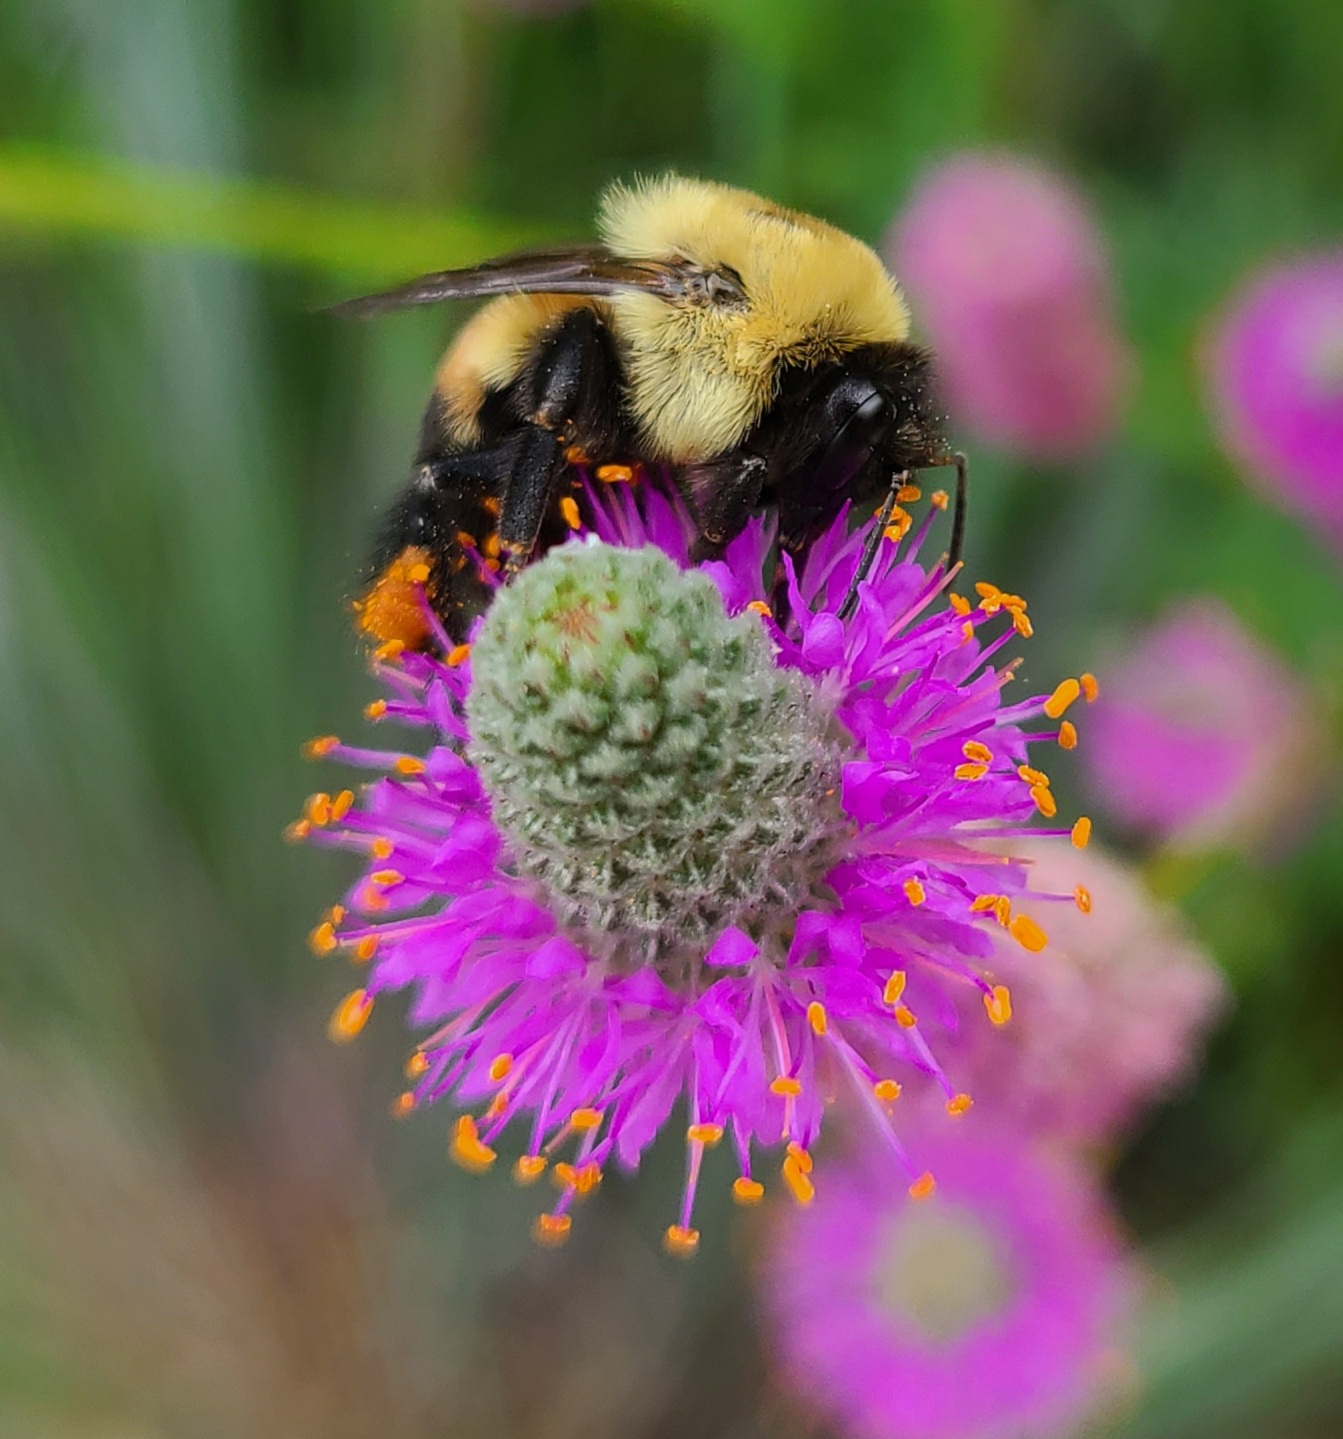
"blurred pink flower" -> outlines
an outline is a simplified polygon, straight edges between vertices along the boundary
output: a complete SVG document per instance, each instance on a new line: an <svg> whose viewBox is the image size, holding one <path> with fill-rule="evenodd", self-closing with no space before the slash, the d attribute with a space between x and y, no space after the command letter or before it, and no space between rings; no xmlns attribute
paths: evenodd
<svg viewBox="0 0 1343 1439"><path fill-rule="evenodd" d="M936 1196L910 1199L898 1172L880 1153L830 1164L811 1208L781 1215L767 1251L763 1293L767 1329L790 1385L857 1439L1009 1439L1065 1433L1106 1398L1117 1357L1109 1345L1126 1300L1127 1274L1101 1195L1085 1172L995 1131L950 1130L945 1119L918 1139L936 1174Z"/></svg>
<svg viewBox="0 0 1343 1439"><path fill-rule="evenodd" d="M1265 269L1253 276L1232 301L1212 340L1207 365L1211 404L1224 443L1273 501L1321 524L1339 546L1343 546L1343 250Z"/></svg>
<svg viewBox="0 0 1343 1439"><path fill-rule="evenodd" d="M1285 664L1244 630L1227 607L1209 598L1181 603L1109 665L1108 683L1095 709L1089 741L1082 751L1092 786L1112 814L1127 825L1185 852L1228 846L1252 851L1280 843L1298 829L1321 780L1320 754L1323 746L1309 691Z"/></svg>
<svg viewBox="0 0 1343 1439"><path fill-rule="evenodd" d="M1032 863L1027 894L1013 899L1012 912L1028 914L1050 937L1041 953L1019 956L1004 942L993 973L1010 990L1011 1023L988 1029L978 1022L977 1003L964 1002L958 1038L944 1046L945 1063L958 1084L976 1097L976 1111L1067 1141L1100 1143L1111 1138L1193 1073L1205 1034L1223 1011L1229 995L1221 973L1195 940L1178 912L1149 896L1130 867L1089 847L1083 854L1064 842L1017 841L1013 853Z"/></svg>
<svg viewBox="0 0 1343 1439"><path fill-rule="evenodd" d="M968 154L948 160L924 178L888 237L884 251L914 304L916 320L938 355L938 368L950 408L963 422L992 443L1042 461L1069 458L1093 448L1115 429L1127 387L1130 356L1115 324L1104 243L1084 203L1062 179L1035 163L1003 155Z"/></svg>

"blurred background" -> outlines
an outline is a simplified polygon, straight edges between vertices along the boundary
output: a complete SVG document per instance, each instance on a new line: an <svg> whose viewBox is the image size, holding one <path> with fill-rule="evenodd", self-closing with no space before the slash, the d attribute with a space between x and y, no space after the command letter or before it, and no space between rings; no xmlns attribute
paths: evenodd
<svg viewBox="0 0 1343 1439"><path fill-rule="evenodd" d="M563 1252L533 1248L529 1206L503 1178L471 1179L445 1162L446 1114L390 1119L408 1041L390 1004L353 1047L326 1041L326 1016L353 981L303 937L352 872L333 855L288 849L279 836L317 781L298 754L310 734L351 727L373 691L345 607L378 512L404 477L433 365L460 314L428 311L355 326L319 312L337 297L530 242L585 236L605 182L670 167L747 186L827 218L878 246L906 281L923 334L941 349L957 434L974 459L968 570L1029 597L1034 628L1025 671L1036 687L1094 668L1115 705L1056 767L1055 786L1188 922L1235 995L1198 1079L1104 1153L1113 1195L1149 1278L1129 1348L1141 1380L1105 1432L1154 1439L1325 1439L1343 1432L1343 819L1334 779L1343 725L1343 281L1343 9L1330 0L602 0L593 4L412 0L8 0L0 24L0 1430L14 1436L786 1436L816 1429L768 1363L749 1280L769 1219L738 1215L707 1185L700 1258L679 1266L656 1247L681 1145L656 1149L638 1182L609 1181Z"/></svg>

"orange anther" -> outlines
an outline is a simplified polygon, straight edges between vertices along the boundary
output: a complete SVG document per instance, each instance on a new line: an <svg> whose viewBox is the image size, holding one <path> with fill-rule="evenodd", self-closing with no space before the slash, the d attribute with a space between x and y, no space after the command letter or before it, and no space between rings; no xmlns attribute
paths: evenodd
<svg viewBox="0 0 1343 1439"><path fill-rule="evenodd" d="M479 1136L475 1119L470 1115L463 1114L458 1118L450 1145L451 1156L461 1167L471 1172L483 1172L493 1165L497 1157L496 1152L484 1143Z"/></svg>
<svg viewBox="0 0 1343 1439"><path fill-rule="evenodd" d="M740 1176L734 1182L732 1188L733 1199L738 1204L744 1206L750 1206L758 1204L764 1197L764 1186L758 1181L746 1176Z"/></svg>
<svg viewBox="0 0 1343 1439"><path fill-rule="evenodd" d="M451 649L447 658L448 667L457 668L466 661L471 652L471 646L467 644L458 644Z"/></svg>
<svg viewBox="0 0 1343 1439"><path fill-rule="evenodd" d="M1057 802L1049 789L1045 785L1037 784L1031 787L1030 794L1040 814L1046 818L1052 818L1057 812Z"/></svg>
<svg viewBox="0 0 1343 1439"><path fill-rule="evenodd" d="M750 611L766 618L772 617L772 611L769 605L762 600L754 600L749 602L746 608Z"/></svg>
<svg viewBox="0 0 1343 1439"><path fill-rule="evenodd" d="M373 658L375 662L389 663L398 659L405 651L407 647L406 642L398 637L386 641L375 648L373 652Z"/></svg>
<svg viewBox="0 0 1343 1439"><path fill-rule="evenodd" d="M984 912L994 909L1000 897L995 894L981 894L972 901L970 908L972 913Z"/></svg>
<svg viewBox="0 0 1343 1439"><path fill-rule="evenodd" d="M877 1081L873 1087L874 1093L878 1099L884 1102L892 1102L899 1098L903 1088L895 1079L887 1078Z"/></svg>
<svg viewBox="0 0 1343 1439"><path fill-rule="evenodd" d="M772 1093L781 1097L795 1097L801 1093L801 1082L793 1076L779 1076L772 1081L770 1087Z"/></svg>
<svg viewBox="0 0 1343 1439"><path fill-rule="evenodd" d="M790 1141L786 1149L786 1154L793 1159L803 1173L811 1173L815 1164L811 1155L802 1145L795 1141Z"/></svg>
<svg viewBox="0 0 1343 1439"><path fill-rule="evenodd" d="M343 920L346 912L344 906L339 904L336 904L329 907L324 917L334 925L339 925Z"/></svg>
<svg viewBox="0 0 1343 1439"><path fill-rule="evenodd" d="M809 1025L817 1036L824 1036L827 1031L827 1015L824 1006L818 1001L813 1001L808 1004L806 1013Z"/></svg>
<svg viewBox="0 0 1343 1439"><path fill-rule="evenodd" d="M574 1184L579 1196L583 1197L589 1194L601 1184L602 1174L600 1167L596 1161L589 1161L577 1167L574 1177Z"/></svg>
<svg viewBox="0 0 1343 1439"><path fill-rule="evenodd" d="M456 540L462 547L474 549L478 548L478 543L476 537L472 534L463 530L458 530L455 536Z"/></svg>
<svg viewBox="0 0 1343 1439"><path fill-rule="evenodd" d="M339 738L334 735L323 735L315 738L307 742L303 747L302 752L305 758L312 759L322 758L328 754L340 744Z"/></svg>
<svg viewBox="0 0 1343 1439"><path fill-rule="evenodd" d="M786 1185L796 1202L803 1206L809 1205L815 1197L815 1187L807 1171L803 1169L797 1160L790 1154L783 1162L781 1173Z"/></svg>
<svg viewBox="0 0 1343 1439"><path fill-rule="evenodd" d="M559 510L564 521L571 530L578 530L581 526L581 515L576 501L571 496L563 496L559 502Z"/></svg>
<svg viewBox="0 0 1343 1439"><path fill-rule="evenodd" d="M348 1042L357 1036L364 1027L372 1011L374 1002L364 989L359 988L352 991L342 1000L333 1013L328 1026L329 1038L338 1043Z"/></svg>
<svg viewBox="0 0 1343 1439"><path fill-rule="evenodd" d="M594 1108L583 1107L575 1110L570 1117L570 1123L575 1130L584 1131L595 1129L602 1123L603 1117L602 1112Z"/></svg>
<svg viewBox="0 0 1343 1439"><path fill-rule="evenodd" d="M667 1253L678 1258L688 1258L694 1255L699 1245L700 1235L698 1230L673 1224L664 1231L663 1244Z"/></svg>
<svg viewBox="0 0 1343 1439"><path fill-rule="evenodd" d="M634 470L629 466L614 464L606 464L598 467L595 472L596 478L602 483L628 483L634 478Z"/></svg>
<svg viewBox="0 0 1343 1439"><path fill-rule="evenodd" d="M303 841L308 837L311 831L311 826L306 819L299 819L286 826L283 832L283 837L287 842L294 843Z"/></svg>
<svg viewBox="0 0 1343 1439"><path fill-rule="evenodd" d="M915 1200L925 1200L934 1193L937 1184L932 1172L926 1171L908 1186L908 1195Z"/></svg>
<svg viewBox="0 0 1343 1439"><path fill-rule="evenodd" d="M974 587L977 594L983 599L991 599L1002 594L998 587L988 582L977 582Z"/></svg>
<svg viewBox="0 0 1343 1439"><path fill-rule="evenodd" d="M501 1091L492 1098L485 1112L485 1118L490 1121L501 1117L507 1110L511 1101L510 1096L507 1091Z"/></svg>
<svg viewBox="0 0 1343 1439"><path fill-rule="evenodd" d="M962 748L962 753L966 759L979 764L987 765L991 764L993 757L992 751L980 741L972 740L965 742Z"/></svg>
<svg viewBox="0 0 1343 1439"><path fill-rule="evenodd" d="M959 1093L947 1100L945 1108L949 1116L958 1117L964 1114L972 1107L973 1101L971 1096L966 1093Z"/></svg>
<svg viewBox="0 0 1343 1439"><path fill-rule="evenodd" d="M1060 747L1066 750L1070 750L1076 747L1078 740L1077 730L1071 721L1063 720L1060 725L1058 740Z"/></svg>
<svg viewBox="0 0 1343 1439"><path fill-rule="evenodd" d="M1079 696L1082 690L1078 679L1068 678L1061 682L1045 702L1043 708L1045 715L1052 719L1059 719Z"/></svg>
<svg viewBox="0 0 1343 1439"><path fill-rule="evenodd" d="M570 466L587 466L590 462L590 455L580 446L575 444L567 447L564 453L564 459Z"/></svg>
<svg viewBox="0 0 1343 1439"><path fill-rule="evenodd" d="M954 776L957 780L968 781L976 781L982 779L988 771L988 764L981 762L966 762L956 766L954 770Z"/></svg>
<svg viewBox="0 0 1343 1439"><path fill-rule="evenodd" d="M369 848L370 856L376 860L384 860L391 857L394 852L394 843L386 837L379 836L372 840Z"/></svg>
<svg viewBox="0 0 1343 1439"><path fill-rule="evenodd" d="M1049 786L1050 780L1047 774L1026 764L1018 765L1017 772L1020 778L1032 785Z"/></svg>
<svg viewBox="0 0 1343 1439"><path fill-rule="evenodd" d="M996 897L994 905L994 914L997 921L1002 927L1007 927L1011 918L1011 903L1009 897L1000 895Z"/></svg>
<svg viewBox="0 0 1343 1439"><path fill-rule="evenodd" d="M991 1022L996 1026L1005 1025L1011 1019L1012 1009L1010 992L1006 985L995 985L991 993L983 996L985 1008Z"/></svg>
<svg viewBox="0 0 1343 1439"><path fill-rule="evenodd" d="M357 943L353 951L354 956L357 961L366 963L373 958L377 950L378 942L376 936L366 936Z"/></svg>
<svg viewBox="0 0 1343 1439"><path fill-rule="evenodd" d="M491 532L486 536L481 548L484 555L491 558L497 557L501 552L501 543L499 535L495 532Z"/></svg>
<svg viewBox="0 0 1343 1439"><path fill-rule="evenodd" d="M711 1147L717 1145L722 1139L724 1132L723 1125L708 1123L697 1123L689 1126L686 1132L687 1140L691 1143L696 1143Z"/></svg>
<svg viewBox="0 0 1343 1439"><path fill-rule="evenodd" d="M349 812L354 800L354 795L351 790L347 789L339 792L332 800L330 810L330 817L333 822L338 822Z"/></svg>
<svg viewBox="0 0 1343 1439"><path fill-rule="evenodd" d="M1091 836L1092 826L1091 820L1087 817L1083 816L1076 821L1071 831L1071 842L1077 848L1082 849L1086 847Z"/></svg>
<svg viewBox="0 0 1343 1439"><path fill-rule="evenodd" d="M1022 609L1015 609L1011 610L1014 628L1022 638L1031 638L1034 632L1032 622Z"/></svg>
<svg viewBox="0 0 1343 1439"><path fill-rule="evenodd" d="M897 491L896 500L902 504L918 502L922 497L922 492L919 486L912 484L906 484Z"/></svg>
<svg viewBox="0 0 1343 1439"><path fill-rule="evenodd" d="M552 1183L559 1189L575 1189L577 1184L577 1174L574 1166L566 1162L560 1161L555 1164L551 1172Z"/></svg>
<svg viewBox="0 0 1343 1439"><path fill-rule="evenodd" d="M889 1006L896 1006L904 992L907 980L906 972L897 969L891 973L885 984L883 992L883 1002Z"/></svg>
<svg viewBox="0 0 1343 1439"><path fill-rule="evenodd" d="M1099 697L1099 686L1095 675L1088 672L1081 675L1079 681L1082 693L1087 703L1092 703Z"/></svg>
<svg viewBox="0 0 1343 1439"><path fill-rule="evenodd" d="M1044 949L1048 942L1047 936L1040 926L1026 914L1020 913L1013 918L1008 930L1021 946L1031 952L1038 952Z"/></svg>
<svg viewBox="0 0 1343 1439"><path fill-rule="evenodd" d="M393 1102L391 1106L391 1113L393 1118L405 1118L415 1107L416 1101L413 1093L406 1091L399 1095Z"/></svg>
<svg viewBox="0 0 1343 1439"><path fill-rule="evenodd" d="M430 1061L427 1055L421 1050L415 1050L409 1057L403 1069L408 1079L417 1079L423 1076L430 1067Z"/></svg>
<svg viewBox="0 0 1343 1439"><path fill-rule="evenodd" d="M513 1055L506 1053L501 1053L492 1060L488 1070L489 1078L496 1083L502 1081L511 1072L514 1062Z"/></svg>
<svg viewBox="0 0 1343 1439"><path fill-rule="evenodd" d="M926 897L926 891L921 881L916 878L911 878L904 881L902 887L905 894L911 905L917 907L925 903Z"/></svg>
<svg viewBox="0 0 1343 1439"><path fill-rule="evenodd" d="M895 1009L895 1018L902 1027L911 1028L917 1024L917 1018L909 1008L902 1004Z"/></svg>
<svg viewBox="0 0 1343 1439"><path fill-rule="evenodd" d="M1079 911L1088 915L1092 910L1093 905L1091 893L1085 886L1079 884L1075 887L1074 894L1075 903Z"/></svg>
<svg viewBox="0 0 1343 1439"><path fill-rule="evenodd" d="M338 947L339 942L337 938L333 924L328 920L324 920L309 932L308 939L308 944L313 953L322 956L330 953Z"/></svg>
<svg viewBox="0 0 1343 1439"><path fill-rule="evenodd" d="M310 796L305 803L304 810L305 816L311 825L318 827L326 825L331 819L331 796L324 792L319 792Z"/></svg>
<svg viewBox="0 0 1343 1439"><path fill-rule="evenodd" d="M537 1217L532 1230L533 1238L539 1243L549 1247L557 1247L565 1242L569 1235L572 1225L571 1216L545 1213Z"/></svg>
<svg viewBox="0 0 1343 1439"><path fill-rule="evenodd" d="M514 1166L513 1173L514 1179L521 1185L532 1185L542 1175L547 1166L547 1161L543 1156L527 1154L519 1157Z"/></svg>
<svg viewBox="0 0 1343 1439"><path fill-rule="evenodd" d="M974 625L970 620L966 620L962 626L962 644L969 643L974 637Z"/></svg>
<svg viewBox="0 0 1343 1439"><path fill-rule="evenodd" d="M938 489L929 495L930 503L940 510L945 510L949 502L949 495L947 491Z"/></svg>
<svg viewBox="0 0 1343 1439"><path fill-rule="evenodd" d="M948 600L953 610L963 617L968 616L972 610L972 605L968 599L954 592L948 592Z"/></svg>
<svg viewBox="0 0 1343 1439"><path fill-rule="evenodd" d="M393 887L404 882L405 877L403 873L397 870L388 868L375 871L370 876L370 882L383 887Z"/></svg>
<svg viewBox="0 0 1343 1439"><path fill-rule="evenodd" d="M426 767L425 762L417 757L409 756L399 756L395 762L394 767L397 772L403 775L409 776L423 773Z"/></svg>
<svg viewBox="0 0 1343 1439"><path fill-rule="evenodd" d="M383 699L378 699L365 706L364 714L367 719L371 721L379 720L384 716L388 708L387 701Z"/></svg>

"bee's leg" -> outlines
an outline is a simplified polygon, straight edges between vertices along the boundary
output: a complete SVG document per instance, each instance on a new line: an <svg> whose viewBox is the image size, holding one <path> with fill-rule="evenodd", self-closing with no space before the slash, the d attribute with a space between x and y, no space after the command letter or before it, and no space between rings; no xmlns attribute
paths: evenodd
<svg viewBox="0 0 1343 1439"><path fill-rule="evenodd" d="M739 450L717 460L686 465L680 474L680 487L694 514L700 534L692 549L690 559L695 563L717 556L724 545L739 533L758 504L768 472L768 463L765 458Z"/></svg>
<svg viewBox="0 0 1343 1439"><path fill-rule="evenodd" d="M617 366L609 333L593 309L581 308L573 311L542 344L527 372L524 389L517 397L523 418L504 494L498 530L506 575L518 572L532 557L571 443L581 446L607 439L614 428Z"/></svg>
<svg viewBox="0 0 1343 1439"><path fill-rule="evenodd" d="M849 618L857 607L859 587L871 571L883 536L897 503L899 492L910 481L910 472L906 470L898 473L892 478L887 495L865 542L863 551L846 596L838 611L838 616L841 620Z"/></svg>
<svg viewBox="0 0 1343 1439"><path fill-rule="evenodd" d="M968 502L968 460L965 454L956 451L950 458L956 469L956 491L952 530L947 563L948 572L961 563L966 526Z"/></svg>

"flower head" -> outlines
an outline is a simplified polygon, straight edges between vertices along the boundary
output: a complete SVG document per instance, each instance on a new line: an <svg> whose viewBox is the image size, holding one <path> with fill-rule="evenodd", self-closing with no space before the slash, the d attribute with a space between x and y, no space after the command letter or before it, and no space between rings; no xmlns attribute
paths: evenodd
<svg viewBox="0 0 1343 1439"><path fill-rule="evenodd" d="M1309 693L1287 666L1245 631L1228 608L1216 600L1198 599L1180 604L1109 666L1109 679L1084 756L1093 788L1116 818L1180 850L1194 851L1226 846L1250 849L1272 844L1295 830L1319 785L1322 744Z"/></svg>
<svg viewBox="0 0 1343 1439"><path fill-rule="evenodd" d="M1004 943L993 966L1014 997L1014 1019L1007 1031L986 1035L962 999L962 1027L942 1048L943 1059L979 1098L985 1117L1006 1118L1021 1129L1072 1142L1101 1143L1112 1139L1191 1074L1205 1033L1228 1004L1227 986L1214 962L1198 945L1178 912L1153 900L1131 868L1091 846L1082 856L1058 840L1017 840L1011 845L1014 856L1031 864L1028 888L1015 904L1018 911L1034 917L1051 935L1048 949L1032 956Z"/></svg>
<svg viewBox="0 0 1343 1439"><path fill-rule="evenodd" d="M1086 1174L1005 1133L929 1132L918 1139L938 1171L937 1197L929 1203L913 1200L870 1160L836 1161L827 1168L827 1184L810 1212L786 1214L772 1235L765 1261L764 1292L766 1327L789 1384L859 1439L1009 1439L1065 1433L1097 1405L1115 1368L1114 1335L1129 1283L1102 1199Z"/></svg>
<svg viewBox="0 0 1343 1439"><path fill-rule="evenodd" d="M942 164L921 181L885 247L895 271L910 293L937 357L949 404L955 415L991 442L1030 457L1055 460L1086 452L1105 438L1115 426L1127 386L1128 356L1114 321L1104 243L1086 207L1064 181L1041 166L1008 156L966 154Z"/></svg>
<svg viewBox="0 0 1343 1439"><path fill-rule="evenodd" d="M371 972L332 1021L338 1036L358 1031L378 993L410 987L412 1024L430 1029L415 1051L403 1110L446 1099L459 1109L453 1153L467 1167L488 1168L505 1133L518 1134L517 1178L530 1183L549 1166L561 1192L537 1236L563 1238L573 1202L597 1184L609 1160L631 1169L680 1099L686 1106L687 1178L681 1209L666 1238L677 1253L694 1249L693 1204L704 1150L728 1137L738 1157L737 1199L756 1202L755 1149L782 1145L783 1184L804 1204L814 1193L811 1154L827 1095L848 1091L874 1116L910 1179L918 1179L889 1122L902 1071L930 1074L955 1114L969 1105L936 1061L925 1032L955 1018L950 989L976 993L994 1025L1007 1020L1011 1001L987 972L999 920L1032 953L1047 941L1038 923L1010 913L1025 867L981 846L1026 832L1034 815L1055 813L1047 779L1028 764L1028 749L1073 729L1059 717L1081 690L1077 681L1009 706L1002 695L1015 667L992 663L1003 644L1030 630L1023 600L984 584L979 605L948 593L949 576L920 567L907 516L886 532L848 610L867 535L838 520L797 569L785 554L777 571L769 527L753 522L718 561L692 568L688 516L654 491L585 489L591 533L550 552L499 593L471 643L432 654L381 652L387 694L369 712L424 736L427 754L314 742L316 752L381 773L361 794L315 795L297 831L368 855L366 871L312 937L318 951L344 947ZM1022 726L1043 713L1058 723L1033 737Z"/></svg>
<svg viewBox="0 0 1343 1439"><path fill-rule="evenodd" d="M1335 252L1265 269L1252 277L1230 305L1214 336L1207 356L1211 404L1224 441L1249 472L1279 504L1319 523L1343 548L1343 252Z"/></svg>

